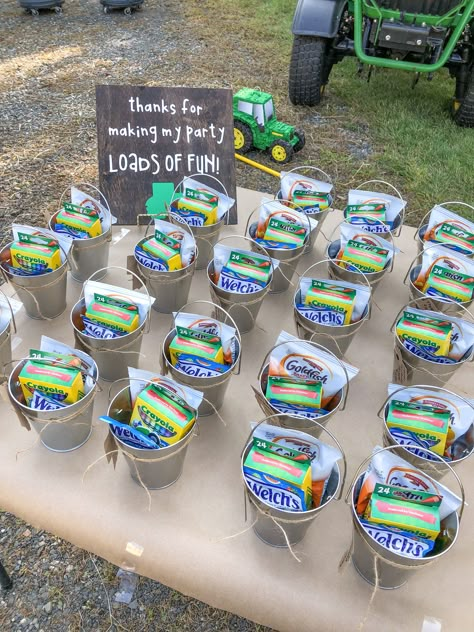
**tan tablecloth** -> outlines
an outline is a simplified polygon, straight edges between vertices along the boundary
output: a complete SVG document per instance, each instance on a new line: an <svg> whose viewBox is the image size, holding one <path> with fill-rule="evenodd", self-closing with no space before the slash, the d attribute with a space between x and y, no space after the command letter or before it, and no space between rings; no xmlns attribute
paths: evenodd
<svg viewBox="0 0 474 632"><path fill-rule="evenodd" d="M2 507L24 519L114 563L133 567L138 572L208 603L283 631L354 630L364 617L372 589L349 564L341 574L337 566L351 539L351 515L343 501L332 502L310 529L304 541L295 548L302 561L297 564L288 551L263 544L251 530L233 539L221 539L245 529L239 454L249 431L249 421L263 418L251 390L263 358L282 327L295 334L291 308L293 289L283 295L267 296L258 320L265 332L257 328L243 337L242 373L232 378L223 412L227 427L215 417L202 419L200 435L191 442L181 479L169 489L152 492L152 509L148 511L146 493L132 480L122 455L115 470L103 460L82 479L85 468L102 454L106 426L97 420L90 440L77 451L61 454L50 452L37 441L37 434L22 429L7 403L0 403L0 478ZM329 428L335 433L347 453L350 475L381 439L381 423L375 414L385 397L392 370L392 337L389 328L397 312L406 302L408 292L401 281L415 253L414 230L405 226L398 244L403 252L397 257L394 270L374 297L382 310L374 309L371 322L363 327L348 352L348 359L362 370L350 387L347 409L330 420ZM472 508L467 507L456 546L438 563L413 575L406 586L395 591L378 591L364 629L389 631L420 630L426 615L441 618L447 631L467 630L472 618L473 572ZM73 345L69 313L80 292L80 285L68 279L68 311L52 322L31 321L22 310L17 318L19 330L13 341L15 359L27 355L30 346L37 346L42 332ZM169 331L170 317L153 312L151 333L143 340L141 368L159 371L159 352L164 335ZM111 247L110 264L123 265L144 229L131 228L130 232ZM241 189L238 196L239 226L225 228L226 235L243 231L245 217L258 204L261 194ZM474 372L471 365L464 367L449 386L468 395ZM196 272L189 298L209 298L206 272ZM324 256L325 240L319 235L314 252L301 259L299 272ZM474 459L458 468L469 497L473 486ZM323 229L327 236L343 216L338 210L330 215ZM95 417L106 411L107 388L95 401ZM116 236L124 229L115 228Z"/></svg>

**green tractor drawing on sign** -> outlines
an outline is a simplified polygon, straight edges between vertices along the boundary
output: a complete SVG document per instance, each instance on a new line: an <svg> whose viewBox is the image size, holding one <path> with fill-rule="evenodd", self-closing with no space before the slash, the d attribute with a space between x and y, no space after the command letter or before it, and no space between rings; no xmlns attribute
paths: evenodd
<svg viewBox="0 0 474 632"><path fill-rule="evenodd" d="M408 70L414 73L414 86L422 72L432 79L433 73L445 67L455 80L455 94L452 103L452 114L457 125L474 128L474 0L299 0L296 8L292 27L294 38L289 74L289 96L292 104L312 106L318 104L333 67L347 56L355 56L363 66Z"/></svg>
<svg viewBox="0 0 474 632"><path fill-rule="evenodd" d="M287 163L292 159L293 155L304 147L305 141L304 132L277 120L272 96L268 93L247 88L243 88L236 93L233 98L234 134L234 147L236 152L243 154L253 149L268 150L272 160L278 163Z"/></svg>

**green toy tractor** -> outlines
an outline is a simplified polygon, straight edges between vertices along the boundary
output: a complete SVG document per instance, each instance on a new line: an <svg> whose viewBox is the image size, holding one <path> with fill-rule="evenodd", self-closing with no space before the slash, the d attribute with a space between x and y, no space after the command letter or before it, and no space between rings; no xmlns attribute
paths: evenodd
<svg viewBox="0 0 474 632"><path fill-rule="evenodd" d="M277 121L272 96L268 93L247 88L243 88L236 93L233 98L234 134L234 147L236 152L244 154L253 148L261 150L268 150L273 161L280 163L286 163L290 161L294 153L299 151L304 147L305 141L304 133L290 125Z"/></svg>
<svg viewBox="0 0 474 632"><path fill-rule="evenodd" d="M333 66L349 55L358 57L361 69L364 64L373 67L403 69L415 73L415 83L421 73L427 73L429 80L435 71L445 67L456 81L455 94L452 105L452 114L457 124L467 127L474 127L474 0L299 0L294 16L293 25L294 40L289 75L289 96L294 105L315 105L319 102Z"/></svg>

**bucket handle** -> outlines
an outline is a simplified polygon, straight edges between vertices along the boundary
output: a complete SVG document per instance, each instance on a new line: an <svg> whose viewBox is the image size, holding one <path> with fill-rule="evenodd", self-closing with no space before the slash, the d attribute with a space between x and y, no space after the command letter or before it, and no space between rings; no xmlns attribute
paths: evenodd
<svg viewBox="0 0 474 632"><path fill-rule="evenodd" d="M399 450L400 446L389 446L380 449L368 456L359 466L347 491L345 498L346 505L350 505L349 501L354 487L358 479L362 472L364 466L370 462L373 457L381 452ZM452 466L438 455L434 453L429 453L434 455L440 461L449 468L450 471L459 486L461 494L461 504L459 508L459 522L461 522L465 503L465 492L463 484L458 476ZM439 481L428 475L424 474L436 483Z"/></svg>
<svg viewBox="0 0 474 632"><path fill-rule="evenodd" d="M471 205L465 202L459 201L448 201L450 202L445 202L434 205L436 206L440 206L447 209L445 210L451 210L446 208L448 204L449 205L458 205L466 207L474 211L474 206ZM425 219L430 215L434 207L426 212L422 218L414 235L414 241L419 237L419 232L424 224Z"/></svg>
<svg viewBox="0 0 474 632"><path fill-rule="evenodd" d="M304 216L305 221L307 224L307 233L304 240L304 245L307 245L310 239L311 232L312 232L310 220L308 216L301 207L296 206L289 210L286 206L282 211L291 214L291 211L293 211L300 215ZM265 205L273 205L284 206L280 201L276 199L272 199L265 202L261 202L258 206L253 209L248 216L244 233L249 235L249 228L250 222L254 214L258 211Z"/></svg>
<svg viewBox="0 0 474 632"><path fill-rule="evenodd" d="M176 322L176 317L181 313L183 313L185 309L191 305L196 304L206 304L218 309L222 313L229 318L235 329L237 338L239 343L239 359L237 371L234 375L238 375L240 374L242 354L242 341L240 332L238 327L235 321L229 313L225 309L213 302L201 299L197 299L199 300L194 300L187 303L177 311L173 317L173 322Z"/></svg>
<svg viewBox="0 0 474 632"><path fill-rule="evenodd" d="M427 385L417 385L415 386L404 386L396 390L392 394L388 395L377 414L378 418L384 421L383 412L387 404L401 391L414 388L423 389L439 392L447 393L462 400L466 404L474 410L474 404L460 395L456 394L448 389L440 387Z"/></svg>
<svg viewBox="0 0 474 632"><path fill-rule="evenodd" d="M174 190L170 201L170 205L174 202L176 193L177 193L180 187L184 186L186 180L189 179L202 177L209 178L215 181L222 188L223 192L228 199L230 197L225 186L221 180L210 174L194 173L184 177L176 186ZM229 215L230 207L225 214L225 220L224 224L228 226L229 220ZM204 186L205 186L205 183L200 183Z"/></svg>
<svg viewBox="0 0 474 632"><path fill-rule="evenodd" d="M108 404L109 406L112 400L111 398L112 390L117 383L127 381L138 381L154 385L159 384L159 381L155 381L153 380L136 377L125 377L123 378L119 378L115 380L109 385L108 394ZM165 376L157 374L157 378L163 378L163 376L166 380L175 381ZM195 412L197 418L197 410L191 407Z"/></svg>
<svg viewBox="0 0 474 632"><path fill-rule="evenodd" d="M106 197L99 188L92 184L87 182L80 182L75 185L71 185L71 187L74 186L80 187L79 186L85 185L96 191L103 200L110 215L112 215L109 203ZM70 189L69 185L61 195L60 200L60 207L62 207L65 195L67 194Z"/></svg>
<svg viewBox="0 0 474 632"><path fill-rule="evenodd" d="M331 355L334 360L340 365L344 372L346 380L344 396L341 406L340 410L342 411L346 408L346 403L349 391L349 379L347 370L343 362L332 352L323 346L313 341L302 340L298 339L294 342L301 342L310 345L314 347L318 350L322 350ZM283 345L288 343L287 341L283 341L273 346L266 354L263 361L260 369L258 373L258 378L259 382L260 382L265 365L269 359L270 355L274 350Z"/></svg>
<svg viewBox="0 0 474 632"><path fill-rule="evenodd" d="M13 325L15 335L16 333L17 335L17 328L13 309L10 301L8 297L3 290L0 289L0 293L2 294L6 301L8 305L9 310L11 314L11 321Z"/></svg>
<svg viewBox="0 0 474 632"><path fill-rule="evenodd" d="M318 427L329 435L336 445L342 456L344 469L342 478L340 482L339 491L335 499L340 500L342 496L343 490L345 483L347 471L347 461L345 453L340 443L332 433L323 425L316 421L312 421L311 423ZM279 413L270 415L259 421L255 427L250 431L240 455L241 461L245 451L249 444L256 428L272 419L286 417L286 415L284 414ZM299 415L294 415L295 418L307 420L306 418ZM280 427L277 423L275 426Z"/></svg>
<svg viewBox="0 0 474 632"><path fill-rule="evenodd" d="M272 269L272 280L275 275L275 267L270 253L266 249L253 239L244 235L232 234L234 235L227 235L221 238L215 245L217 245L226 240L231 239L236 239L234 238L242 239L256 246L259 253L265 257L269 258ZM266 286L270 286L269 282Z"/></svg>
<svg viewBox="0 0 474 632"><path fill-rule="evenodd" d="M281 177L281 182L286 178L288 174L293 173L297 173L304 169L322 174L326 179L328 183L332 185L332 192L333 204L335 203L336 197L336 187L334 181L329 174L320 168L309 165L301 165L303 166L293 168L287 171L285 176ZM334 211L334 206L332 205L326 210L330 212ZM277 194L281 193L281 187ZM300 174L304 177L304 174Z"/></svg>

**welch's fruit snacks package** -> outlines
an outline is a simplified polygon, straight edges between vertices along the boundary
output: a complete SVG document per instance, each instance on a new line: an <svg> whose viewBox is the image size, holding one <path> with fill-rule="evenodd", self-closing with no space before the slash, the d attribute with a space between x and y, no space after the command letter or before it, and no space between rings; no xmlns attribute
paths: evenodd
<svg viewBox="0 0 474 632"><path fill-rule="evenodd" d="M386 232L387 228L391 230L398 216L402 213L406 206L407 202L396 196L388 194L371 191L355 189L351 189L348 194L348 206L375 205L385 207L384 213L385 215L384 223L378 222L362 221L358 221L361 217L356 218L346 217L346 220L353 224L357 224L365 230L369 232L377 233Z"/></svg>
<svg viewBox="0 0 474 632"><path fill-rule="evenodd" d="M243 250L230 248L221 244L217 244L214 248L214 275L212 281L219 287L229 292L247 294L257 292L268 286L272 277L273 270L277 269L278 263L276 260L261 254Z"/></svg>
<svg viewBox="0 0 474 632"><path fill-rule="evenodd" d="M322 385L322 408L326 409L332 398L345 386L347 381L345 369L349 380L353 379L360 370L342 360L338 361L333 355L323 349L317 348L306 342L282 330L277 340L275 348L270 352L269 371L269 376L279 376L295 378L299 380L320 381Z"/></svg>
<svg viewBox="0 0 474 632"><path fill-rule="evenodd" d="M359 520L363 528L373 539L378 544L388 551L407 557L415 559L419 559L425 557L433 550L435 543L433 540L421 538L412 533L381 524L375 524L363 519Z"/></svg>
<svg viewBox="0 0 474 632"><path fill-rule="evenodd" d="M304 277L300 278L301 303L296 305L299 312L313 322L337 326L358 322L366 312L369 303L371 292L370 287L360 284L355 284L343 281L326 279L322 280Z"/></svg>
<svg viewBox="0 0 474 632"><path fill-rule="evenodd" d="M99 420L108 424L113 435L127 445L136 449L158 449L166 446L162 444L158 438L158 442L150 438L138 429L114 419L111 417L103 415L99 417Z"/></svg>
<svg viewBox="0 0 474 632"><path fill-rule="evenodd" d="M424 242L427 246L434 243L438 243L445 247L471 257L474 253L474 222L471 221L445 208L441 205L437 205L431 210L427 227L423 237Z"/></svg>
<svg viewBox="0 0 474 632"><path fill-rule="evenodd" d="M333 205L333 185L329 183L294 172L281 172L280 177L280 188L282 201L292 208L312 214L326 210Z"/></svg>

